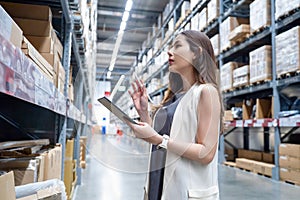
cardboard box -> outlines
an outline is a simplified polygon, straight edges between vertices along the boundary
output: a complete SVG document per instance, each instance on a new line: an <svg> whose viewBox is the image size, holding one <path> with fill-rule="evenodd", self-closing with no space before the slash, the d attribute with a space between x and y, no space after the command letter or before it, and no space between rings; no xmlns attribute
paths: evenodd
<svg viewBox="0 0 300 200"><path fill-rule="evenodd" d="M277 19L282 16L287 15L288 15L289 12L300 7L300 1L298 0L292 0L286 1L280 0L276 0L275 3L275 18Z"/></svg>
<svg viewBox="0 0 300 200"><path fill-rule="evenodd" d="M1 199L8 200L15 200L16 198L15 188L13 172L10 172L5 174L1 176L0 177L0 189Z"/></svg>
<svg viewBox="0 0 300 200"><path fill-rule="evenodd" d="M14 18L15 21L23 31L23 34L26 36L30 35L31 36L48 37L52 37L52 32L53 34L52 28L53 30L52 25L50 21L34 20L30 19Z"/></svg>
<svg viewBox="0 0 300 200"><path fill-rule="evenodd" d="M272 114L271 109L272 109L271 98L267 99L256 99L256 111L255 115L256 119L272 118Z"/></svg>
<svg viewBox="0 0 300 200"><path fill-rule="evenodd" d="M0 35L4 37L4 38L8 40L15 46L19 48L21 48L22 41L23 37L23 33L21 29L13 20L4 9L0 6Z"/></svg>
<svg viewBox="0 0 300 200"><path fill-rule="evenodd" d="M300 158L300 145L295 144L291 144L283 143L279 145L279 155L285 156L289 156L297 158Z"/></svg>
<svg viewBox="0 0 300 200"><path fill-rule="evenodd" d="M274 164L274 152L263 152L262 155L262 161L268 163Z"/></svg>
<svg viewBox="0 0 300 200"><path fill-rule="evenodd" d="M214 35L212 38L210 38L214 51L215 56L219 55L220 51L219 50L220 46L219 43L220 45L219 38L219 34Z"/></svg>
<svg viewBox="0 0 300 200"><path fill-rule="evenodd" d="M63 94L64 93L65 79L65 71L63 67L59 61L58 68L58 70L56 78L56 86L59 91Z"/></svg>
<svg viewBox="0 0 300 200"><path fill-rule="evenodd" d="M300 184L300 171L292 170L290 169L280 168L280 179L285 181L289 181L297 184Z"/></svg>
<svg viewBox="0 0 300 200"><path fill-rule="evenodd" d="M62 157L62 149L61 145L57 144L54 148L49 150L46 155L45 160L44 176L44 180L55 179L61 179L61 175Z"/></svg>
<svg viewBox="0 0 300 200"><path fill-rule="evenodd" d="M279 166L283 168L298 170L300 170L300 158L293 157L287 156L280 156L279 159Z"/></svg>
<svg viewBox="0 0 300 200"><path fill-rule="evenodd" d="M277 76L278 76L291 72L295 72L300 70L300 26L297 26L293 28L276 36L276 70ZM281 56L284 55L286 56Z"/></svg>
<svg viewBox="0 0 300 200"><path fill-rule="evenodd" d="M30 36L29 35L25 37L30 41L30 43L39 51L37 52L44 53L53 53L54 49L54 40L50 37L46 37Z"/></svg>
<svg viewBox="0 0 300 200"><path fill-rule="evenodd" d="M272 171L275 166L274 164L270 164L261 162L254 162L253 165L253 172L265 175L272 177Z"/></svg>
<svg viewBox="0 0 300 200"><path fill-rule="evenodd" d="M253 170L254 162L255 161L244 158L236 158L236 167L252 171Z"/></svg>
<svg viewBox="0 0 300 200"><path fill-rule="evenodd" d="M227 110L225 111L224 112L224 120L227 121L232 121L234 119L233 116L232 111L231 110Z"/></svg>
<svg viewBox="0 0 300 200"><path fill-rule="evenodd" d="M249 53L250 61L250 83L254 83L262 81L271 80L272 78L272 70L271 65L272 57L271 46L269 45L265 45L254 50Z"/></svg>
<svg viewBox="0 0 300 200"><path fill-rule="evenodd" d="M222 66L220 70L221 86L221 91L224 91L229 90L233 88L233 70L238 67L238 63L234 62L228 62Z"/></svg>
<svg viewBox="0 0 300 200"><path fill-rule="evenodd" d="M244 65L244 66L237 68L233 70L233 87L237 87L249 85L249 65Z"/></svg>
<svg viewBox="0 0 300 200"><path fill-rule="evenodd" d="M249 20L246 18L228 17L220 24L220 34L219 32L220 38L220 50L221 52L226 49L232 46L233 45L232 41L231 41L228 39L231 32L232 31L237 27L242 24L249 24Z"/></svg>
<svg viewBox="0 0 300 200"><path fill-rule="evenodd" d="M14 18L33 19L37 20L52 21L52 13L50 7L46 6L39 5L25 4L16 3L6 2L0 2L0 6L1 4L3 7L9 14L11 16Z"/></svg>
<svg viewBox="0 0 300 200"><path fill-rule="evenodd" d="M238 157L240 158L244 158L258 161L262 161L262 152L258 151L250 150L242 149L238 149Z"/></svg>
<svg viewBox="0 0 300 200"><path fill-rule="evenodd" d="M15 186L23 185L31 183L37 182L38 178L37 176L38 170L38 168L30 168L26 169L15 169L13 170L15 183Z"/></svg>
<svg viewBox="0 0 300 200"><path fill-rule="evenodd" d="M254 100L252 99L248 100L243 100L242 110L243 114L243 120L251 119L252 117L252 113L254 104Z"/></svg>
<svg viewBox="0 0 300 200"><path fill-rule="evenodd" d="M38 198L36 194L34 194L32 195L20 198L16 199L19 200L38 200Z"/></svg>
<svg viewBox="0 0 300 200"><path fill-rule="evenodd" d="M211 23L214 20L219 17L219 0L212 0L208 3L207 8L207 24Z"/></svg>
<svg viewBox="0 0 300 200"><path fill-rule="evenodd" d="M200 31L207 27L208 23L207 22L207 7L203 8L201 12L199 14L199 29Z"/></svg>
<svg viewBox="0 0 300 200"><path fill-rule="evenodd" d="M254 32L259 30L260 29L271 25L271 1L269 0L256 0L250 4L250 26L251 32Z"/></svg>

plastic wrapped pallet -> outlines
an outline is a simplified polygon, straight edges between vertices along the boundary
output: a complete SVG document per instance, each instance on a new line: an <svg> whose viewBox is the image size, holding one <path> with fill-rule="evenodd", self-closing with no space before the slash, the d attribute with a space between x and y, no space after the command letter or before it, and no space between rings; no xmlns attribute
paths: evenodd
<svg viewBox="0 0 300 200"><path fill-rule="evenodd" d="M286 15L291 11L296 9L300 7L300 1L298 0L291 0L287 1L283 0L276 0L275 3L276 10L275 14L275 18L277 19L282 16L285 15Z"/></svg>
<svg viewBox="0 0 300 200"><path fill-rule="evenodd" d="M227 48L228 48L232 46L232 42L228 39L231 32L232 31L237 27L242 24L248 24L249 22L249 20L245 18L229 17L228 17L221 23L220 28L220 50L221 52Z"/></svg>
<svg viewBox="0 0 300 200"><path fill-rule="evenodd" d="M255 0L254 2L250 4L250 26L251 32L255 32L262 28L267 27L265 26L270 26L271 22L271 7L270 0Z"/></svg>
<svg viewBox="0 0 300 200"><path fill-rule="evenodd" d="M207 8L205 7L199 14L199 29L200 31L204 29L206 26L207 28Z"/></svg>
<svg viewBox="0 0 300 200"><path fill-rule="evenodd" d="M195 16L192 17L191 22L191 30L199 30L199 22L200 24L199 15L201 14L197 13L196 12Z"/></svg>
<svg viewBox="0 0 300 200"><path fill-rule="evenodd" d="M249 65L244 65L246 66L243 66L233 70L233 87L235 87L244 86L249 84Z"/></svg>
<svg viewBox="0 0 300 200"><path fill-rule="evenodd" d="M221 91L224 91L232 89L233 85L233 78L232 74L234 69L237 68L238 64L235 62L228 62L221 67L220 71L221 87Z"/></svg>
<svg viewBox="0 0 300 200"><path fill-rule="evenodd" d="M253 83L266 80L270 80L272 79L271 60L272 60L271 55L271 47L270 45L266 45L254 50L249 54L250 58L250 83Z"/></svg>
<svg viewBox="0 0 300 200"><path fill-rule="evenodd" d="M300 70L300 26L298 26L276 36L276 71L278 76L291 72L294 72Z"/></svg>
<svg viewBox="0 0 300 200"><path fill-rule="evenodd" d="M219 0L212 0L208 3L207 8L208 8L207 11L207 22L208 24L212 22L213 21L218 18L219 14Z"/></svg>
<svg viewBox="0 0 300 200"><path fill-rule="evenodd" d="M214 51L215 56L219 55L219 34L214 35L212 38L210 38Z"/></svg>

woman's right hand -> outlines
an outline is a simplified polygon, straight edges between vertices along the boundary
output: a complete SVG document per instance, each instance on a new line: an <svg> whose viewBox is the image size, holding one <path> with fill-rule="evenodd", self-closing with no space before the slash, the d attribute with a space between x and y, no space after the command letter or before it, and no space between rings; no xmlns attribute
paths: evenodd
<svg viewBox="0 0 300 200"><path fill-rule="evenodd" d="M147 111L148 111L148 103L147 92L145 87L142 81L134 80L136 81L132 83L133 92L132 93L129 89L128 91L133 101L134 105L136 109L139 114L144 112Z"/></svg>

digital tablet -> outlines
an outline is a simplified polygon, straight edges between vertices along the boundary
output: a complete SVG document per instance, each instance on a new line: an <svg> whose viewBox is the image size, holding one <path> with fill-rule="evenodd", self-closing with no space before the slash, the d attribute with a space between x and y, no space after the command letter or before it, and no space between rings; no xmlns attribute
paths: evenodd
<svg viewBox="0 0 300 200"><path fill-rule="evenodd" d="M113 103L106 97L101 97L103 98L99 98L98 101L114 114L116 116L121 120L124 122L128 121L134 124L137 124L137 122L136 122L132 119L118 107Z"/></svg>

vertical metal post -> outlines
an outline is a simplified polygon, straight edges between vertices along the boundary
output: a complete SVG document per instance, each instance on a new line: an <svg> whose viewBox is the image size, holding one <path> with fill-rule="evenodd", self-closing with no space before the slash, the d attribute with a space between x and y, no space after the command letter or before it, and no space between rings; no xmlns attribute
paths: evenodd
<svg viewBox="0 0 300 200"><path fill-rule="evenodd" d="M270 138L269 129L271 128L267 127L264 127L264 150L265 152L269 152L270 150Z"/></svg>
<svg viewBox="0 0 300 200"><path fill-rule="evenodd" d="M77 184L80 185L81 183L81 176L80 159L80 137L81 133L82 125L79 121L78 123L77 134L76 133L74 148L75 149L74 153L74 157L76 160L77 164L76 168L77 178Z"/></svg>
<svg viewBox="0 0 300 200"><path fill-rule="evenodd" d="M226 161L225 156L225 146L224 135L222 135L221 137L220 135L219 142L219 163L224 163L222 162ZM218 19L219 25L219 33L220 31L220 25L222 22L222 17L221 17L223 14L223 0L219 0L219 11L220 15ZM223 58L222 54L220 54L218 59L219 63L219 70L222 67L223 63ZM220 80L220 77L219 78Z"/></svg>
<svg viewBox="0 0 300 200"><path fill-rule="evenodd" d="M248 150L249 148L249 127L244 127L243 130L243 148Z"/></svg>
<svg viewBox="0 0 300 200"><path fill-rule="evenodd" d="M271 0L271 34L272 54L272 85L273 91L274 105L274 109L273 114L274 112L274 118L276 119L278 118L278 114L280 110L280 103L279 96L277 88L276 79L276 43L275 38L276 34L275 19L275 0ZM275 168L272 174L272 178L276 180L279 180L279 154L280 136L280 132L279 127L275 127L274 136L274 150L275 164Z"/></svg>

